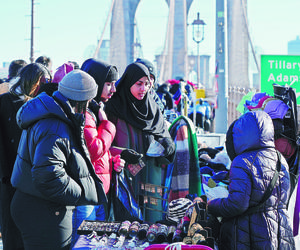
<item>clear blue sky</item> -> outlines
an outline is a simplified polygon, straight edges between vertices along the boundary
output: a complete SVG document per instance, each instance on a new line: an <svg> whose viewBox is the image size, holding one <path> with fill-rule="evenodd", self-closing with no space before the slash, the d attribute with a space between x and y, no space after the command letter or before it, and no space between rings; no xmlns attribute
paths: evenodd
<svg viewBox="0 0 300 250"><path fill-rule="evenodd" d="M46 55L51 57L54 63L53 70L66 61L74 60L81 64L86 58L91 56L91 50L96 47L97 41L101 35L110 6L111 0L36 0L35 11L35 58L41 55ZM299 13L300 7L300 0L248 0L248 16L251 35L254 45L266 54L286 54L288 41L296 39L300 34L300 17ZM0 0L0 7L0 29L1 33L0 44L0 68L3 62L9 62L15 59L23 58L29 62L30 50L30 28L31 0ZM145 58L153 61L155 54L161 53L164 43L168 13L168 8L165 0L141 0L136 16ZM200 18L206 22L205 39L200 45L200 54L210 55L212 65L214 64L215 36L215 0L194 0L191 7L188 18L188 23L192 23L198 11L200 12ZM191 37L192 30L188 28L188 51L197 54L197 48ZM104 38L109 38L109 28Z"/></svg>

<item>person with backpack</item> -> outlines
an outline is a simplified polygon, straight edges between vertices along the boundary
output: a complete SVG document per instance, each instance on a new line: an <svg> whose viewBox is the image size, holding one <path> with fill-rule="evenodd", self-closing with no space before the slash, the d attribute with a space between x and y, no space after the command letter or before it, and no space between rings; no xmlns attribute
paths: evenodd
<svg viewBox="0 0 300 250"><path fill-rule="evenodd" d="M226 149L230 158L232 161L229 176L228 197L224 198L217 198L208 201L208 213L216 217L223 217L218 242L218 246L220 250L225 249L295 249L295 244L292 231L287 212L287 206L290 189L290 179L287 162L281 154L275 149L274 140L274 129L272 120L266 112L262 111L249 111L243 115L237 120L230 125L226 135Z"/></svg>

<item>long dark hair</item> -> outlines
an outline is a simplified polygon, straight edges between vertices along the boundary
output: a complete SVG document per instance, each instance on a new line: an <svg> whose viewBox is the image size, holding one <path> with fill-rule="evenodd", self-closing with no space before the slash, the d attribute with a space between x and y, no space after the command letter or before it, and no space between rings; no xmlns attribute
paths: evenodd
<svg viewBox="0 0 300 250"><path fill-rule="evenodd" d="M69 98L69 101L72 107L75 108L75 113L78 113L85 114L85 112L86 112L89 101L80 101L70 100Z"/></svg>
<svg viewBox="0 0 300 250"><path fill-rule="evenodd" d="M18 75L17 74L18 79L16 83L10 88L10 93L11 93L18 96L24 95L25 97L25 101L26 101L36 96L38 92L40 85L51 82L52 81L52 77L50 71L43 65L39 63L31 63L22 68ZM20 90L18 89L20 86Z"/></svg>

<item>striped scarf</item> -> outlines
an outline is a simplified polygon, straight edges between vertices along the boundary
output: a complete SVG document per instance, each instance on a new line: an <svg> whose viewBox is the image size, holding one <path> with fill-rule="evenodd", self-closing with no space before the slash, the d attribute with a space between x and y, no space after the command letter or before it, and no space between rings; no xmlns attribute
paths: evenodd
<svg viewBox="0 0 300 250"><path fill-rule="evenodd" d="M165 194L164 198L168 198L168 202L180 198L184 198L188 194L197 194L199 197L201 194L201 181L199 164L198 153L198 147L197 138L194 126L191 120L184 116L180 116L174 120L169 129L170 134L174 141L176 145L176 154L173 163L169 164L164 171L165 181L165 185L168 189L168 194ZM167 208L167 204L163 204L163 208L165 212Z"/></svg>

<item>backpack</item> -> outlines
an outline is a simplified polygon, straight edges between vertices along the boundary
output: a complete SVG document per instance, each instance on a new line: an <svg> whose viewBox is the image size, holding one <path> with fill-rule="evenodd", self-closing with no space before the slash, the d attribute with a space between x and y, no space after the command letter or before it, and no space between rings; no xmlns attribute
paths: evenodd
<svg viewBox="0 0 300 250"><path fill-rule="evenodd" d="M252 100L246 100L244 106L244 112L251 110L262 110L269 114L273 122L274 128L274 135L275 147L285 158L289 166L290 182L291 189L290 190L290 198L297 184L299 175L300 153L300 138L298 130L298 118L296 96L294 89L288 86L283 86L273 83L274 96L267 95L266 93L257 93L252 96Z"/></svg>
<svg viewBox="0 0 300 250"><path fill-rule="evenodd" d="M278 85L273 83L274 97L279 99L288 105L288 110L285 116L282 121L281 129L278 129L278 121L273 121L275 130L275 138L286 138L290 142L291 142L293 146L295 151L290 158L286 159L289 166L290 179L291 185L291 190L290 194L292 194L297 184L299 174L300 154L300 139L298 131L298 120L297 107L296 96L295 91L291 87Z"/></svg>

